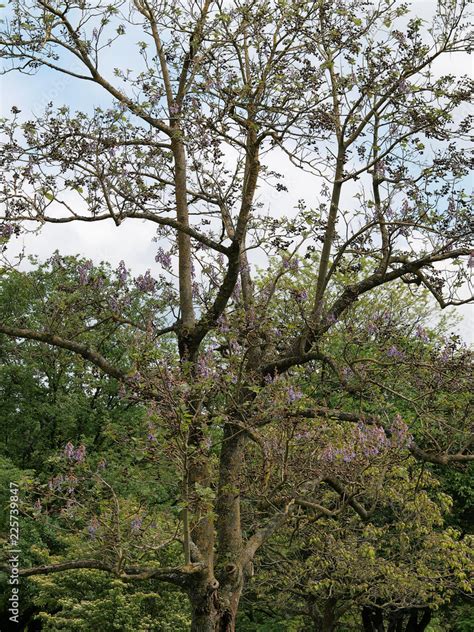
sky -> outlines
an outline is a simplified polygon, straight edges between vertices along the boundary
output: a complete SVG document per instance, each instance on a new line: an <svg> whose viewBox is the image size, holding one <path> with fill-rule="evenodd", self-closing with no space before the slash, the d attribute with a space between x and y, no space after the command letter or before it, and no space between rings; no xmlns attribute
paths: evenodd
<svg viewBox="0 0 474 632"><path fill-rule="evenodd" d="M79 254L97 261L109 261L114 267L123 259L135 274L142 274L150 267L153 273L156 244L152 241L155 229L142 220L128 220L118 228L110 221L94 224L91 231L91 225L75 222L65 225L46 225L36 234L21 235L9 246L10 258L23 250L28 254L35 254L44 260L58 248L62 254ZM19 108L26 119L30 115L40 115L48 103L52 101L55 106L68 105L73 109L90 111L94 105L107 105L109 101L102 90L92 83L81 82L47 69L41 69L37 74L29 76L12 73L0 77L0 116L8 116L13 105ZM289 167L283 156L274 156L271 167L285 173L285 183L289 190L289 194L279 194L277 213L282 213L285 206L291 208L299 198L305 198L310 205L315 203L314 180L308 187L308 178L305 173ZM472 72L472 66L467 55L446 55L436 69L440 73ZM463 319L457 330L467 343L474 343L474 305L457 308ZM114 49L114 57L106 61L115 66L126 67L130 63L128 48L125 42L122 47ZM413 3L414 12L421 17L429 17L433 10L434 1L428 0ZM268 189L262 199L268 204L276 204Z"/></svg>

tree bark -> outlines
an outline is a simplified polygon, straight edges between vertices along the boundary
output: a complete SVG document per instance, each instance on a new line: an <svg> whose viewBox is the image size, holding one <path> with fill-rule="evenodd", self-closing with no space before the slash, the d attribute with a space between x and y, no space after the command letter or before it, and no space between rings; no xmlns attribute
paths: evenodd
<svg viewBox="0 0 474 632"><path fill-rule="evenodd" d="M189 592L192 610L192 619L191 632L235 632L236 628L236 619L239 602L241 594L241 584L235 586L233 591L228 584L226 590L219 590L217 581L213 580L193 587Z"/></svg>
<svg viewBox="0 0 474 632"><path fill-rule="evenodd" d="M184 340L194 327L195 319L192 291L192 275L191 242L190 236L182 231L178 231L177 241L178 245L179 279L179 288L182 331ZM175 195L177 219L184 227L189 228L189 216L187 198L187 169L185 148L179 136L180 130L175 131L176 136L172 140L172 149L174 158L175 172L174 176L175 184Z"/></svg>
<svg viewBox="0 0 474 632"><path fill-rule="evenodd" d="M243 546L240 511L240 482L245 437L239 428L230 424L225 424L220 460L220 476L216 509L217 515L217 528L218 562L216 571L220 584L220 591L219 598L221 610L219 632L233 632L235 628L235 620L243 585L242 551Z"/></svg>
<svg viewBox="0 0 474 632"><path fill-rule="evenodd" d="M421 609L413 608L406 608L387 615L388 621L387 632L424 632L431 619L431 610L428 608ZM362 611L362 620L364 632L384 632L386 628L384 619L385 617L383 611L377 608L369 608L365 607Z"/></svg>
<svg viewBox="0 0 474 632"><path fill-rule="evenodd" d="M325 603L322 615L322 619L320 630L322 632L334 632L337 621L335 614L335 608L337 603L337 599L327 599Z"/></svg>
<svg viewBox="0 0 474 632"><path fill-rule="evenodd" d="M416 609L412 609L406 628L405 632L424 632L429 623L431 619L431 611L428 607L420 611ZM418 621L420 612L422 617Z"/></svg>
<svg viewBox="0 0 474 632"><path fill-rule="evenodd" d="M385 627L381 611L375 608L364 607L362 610L362 619L364 630L364 632L385 632Z"/></svg>

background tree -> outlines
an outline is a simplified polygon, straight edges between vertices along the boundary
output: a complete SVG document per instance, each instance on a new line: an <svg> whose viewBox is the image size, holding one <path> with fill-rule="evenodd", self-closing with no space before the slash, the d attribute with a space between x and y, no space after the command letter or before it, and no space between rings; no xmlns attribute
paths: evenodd
<svg viewBox="0 0 474 632"><path fill-rule="evenodd" d="M87 566L130 578L144 575L174 583L188 591L195 630L233 630L242 588L257 550L295 511L302 464L297 460L296 476L258 512L246 502L246 481L253 471L244 458L250 440L261 447L263 463L268 462L258 428L271 440L286 428L287 407L303 407L304 374L319 374L332 388L331 400L340 400L335 418L370 413L372 391L351 358L340 361L332 342L347 313L356 312L360 298L395 280L427 288L441 307L469 302L457 292L468 279L465 266L451 264L470 254L471 222L464 186L468 166L464 143L468 125L459 108L469 97L468 80L436 75L435 64L445 54L468 50L465 2L441 2L430 28L396 1L362 6L354 2L221 2L209 0L169 5L160 1L63 3L18 1L1 37L7 68L29 73L47 67L103 89L107 103L89 115L51 106L37 119L20 121L18 107L4 124L5 142L2 234L6 240L29 224L145 220L160 231L156 259L166 275L157 282L149 272L135 278L136 291L152 296L151 311L138 323L130 318L124 266L117 270L118 305L99 302L104 292L92 263L77 267L78 284L84 286L89 309L37 329L34 315L10 313L0 328L9 337L34 340L72 352L122 384L129 397L146 402L163 437L162 457L169 457L181 480L176 500L181 503L183 564L172 569L127 567L120 555L104 564L97 558L22 571L25 575ZM283 155L308 173L308 180L322 192L309 208L302 202L294 217L280 220L275 209L260 217L258 192L273 184L278 191L286 187L268 165L271 154ZM472 460L462 427L451 445L439 445L436 436L425 446L411 446L420 458L445 463ZM115 314L118 326L134 335L134 347L120 360L96 338ZM256 287L250 254L255 250L283 255L280 267L265 288ZM106 51L140 32L134 69L110 68L104 58ZM296 263L297 249L316 269L310 286L291 286L282 300L279 282ZM284 329L276 331L266 317L276 300L295 309ZM319 467L313 463L307 475L309 495L319 479ZM401 365L403 350L388 348L387 354ZM381 375L376 387L383 393L390 390Z"/></svg>
<svg viewBox="0 0 474 632"><path fill-rule="evenodd" d="M312 629L324 632L339 630L395 630L424 630L435 612L455 595L468 594L470 590L469 577L472 560L469 553L472 543L451 527L443 527L442 507L448 509L451 498L439 493L439 483L408 461L392 469L381 490L374 481L368 467L366 488L378 494L375 511L363 521L351 512L341 513L331 488L322 496L329 511L316 504L298 515L285 532L278 535L265 548L258 561L260 580L245 598L243 612L272 613L274 617L302 617L305 622L298 629Z"/></svg>

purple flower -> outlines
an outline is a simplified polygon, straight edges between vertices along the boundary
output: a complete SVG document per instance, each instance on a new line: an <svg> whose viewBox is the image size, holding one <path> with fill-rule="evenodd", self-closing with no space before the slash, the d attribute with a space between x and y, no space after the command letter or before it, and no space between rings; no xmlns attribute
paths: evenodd
<svg viewBox="0 0 474 632"><path fill-rule="evenodd" d="M88 531L89 536L91 539L95 539L97 530L98 530L99 526L99 522L95 516L91 521L87 529Z"/></svg>
<svg viewBox="0 0 474 632"><path fill-rule="evenodd" d="M210 377L211 373L210 362L210 356L207 352L206 354L200 356L197 362L197 367L198 373L201 377L206 378Z"/></svg>
<svg viewBox="0 0 474 632"><path fill-rule="evenodd" d="M331 446L328 446L322 451L321 456L321 460L325 461L330 462L334 461L337 455L338 451L337 449L330 445Z"/></svg>
<svg viewBox="0 0 474 632"><path fill-rule="evenodd" d="M48 486L50 490L56 490L60 489L64 481L64 477L61 475L57 475L59 476L54 477L48 482Z"/></svg>
<svg viewBox="0 0 474 632"><path fill-rule="evenodd" d="M409 92L410 88L410 84L406 80L402 80L399 84L399 89L402 94L406 94Z"/></svg>
<svg viewBox="0 0 474 632"><path fill-rule="evenodd" d="M368 323L367 330L369 334L374 334L377 332L378 328L376 324L373 322L371 321Z"/></svg>
<svg viewBox="0 0 474 632"><path fill-rule="evenodd" d="M73 444L71 443L73 442L68 442L65 447L64 450L64 454L66 458L70 459L70 460L74 458L75 453L75 449Z"/></svg>
<svg viewBox="0 0 474 632"><path fill-rule="evenodd" d="M299 261L298 257L293 257L295 258L287 258L283 259L283 267L288 270L297 271L299 267Z"/></svg>
<svg viewBox="0 0 474 632"><path fill-rule="evenodd" d="M420 325L418 325L415 332L415 336L424 342L429 342L429 337L427 334L426 330Z"/></svg>
<svg viewBox="0 0 474 632"><path fill-rule="evenodd" d="M292 403L301 399L303 395L302 392L297 389L294 389L291 385L288 389L287 393L288 399L289 402Z"/></svg>
<svg viewBox="0 0 474 632"><path fill-rule="evenodd" d="M132 533L136 534L140 532L142 525L142 519L139 517L135 517L131 522L131 529Z"/></svg>
<svg viewBox="0 0 474 632"><path fill-rule="evenodd" d="M155 433L155 429L152 423L149 423L148 425L148 429L147 440L150 442L155 442L157 441Z"/></svg>
<svg viewBox="0 0 474 632"><path fill-rule="evenodd" d="M116 298L116 297L113 296L108 298L108 302L110 307L113 311L119 311L119 303Z"/></svg>
<svg viewBox="0 0 474 632"><path fill-rule="evenodd" d="M347 380L353 377L354 375L354 374L353 370L349 367L344 367L342 370L342 375L345 380Z"/></svg>
<svg viewBox="0 0 474 632"><path fill-rule="evenodd" d="M79 281L81 285L85 285L89 282L90 276L91 271L93 266L92 261L88 260L78 266L77 270L79 274Z"/></svg>
<svg viewBox="0 0 474 632"><path fill-rule="evenodd" d="M86 448L82 443L75 451L73 457L78 463L82 463L84 461L86 453Z"/></svg>
<svg viewBox="0 0 474 632"><path fill-rule="evenodd" d="M310 432L306 431L301 431L303 432L296 433L294 436L295 440L300 441L300 440L309 439L311 436Z"/></svg>
<svg viewBox="0 0 474 632"><path fill-rule="evenodd" d="M139 275L135 280L135 284L138 289L142 292L147 293L151 293L154 291L157 281L151 277L150 270L147 270L145 275Z"/></svg>
<svg viewBox="0 0 474 632"><path fill-rule="evenodd" d="M305 301L308 297L307 291L303 289L302 290L298 290L294 292L294 296L296 301L300 303Z"/></svg>
<svg viewBox="0 0 474 632"><path fill-rule="evenodd" d="M403 351L401 351L394 345L392 345L387 351L387 355L390 357L399 359L403 359L404 355Z"/></svg>
<svg viewBox="0 0 474 632"><path fill-rule="evenodd" d="M471 251L467 264L467 267L471 269L474 268L474 251Z"/></svg>
<svg viewBox="0 0 474 632"><path fill-rule="evenodd" d="M390 428L390 445L393 447L408 447L412 444L413 440L412 436L409 431L407 424L403 420L400 414L397 414L394 419Z"/></svg>
<svg viewBox="0 0 474 632"><path fill-rule="evenodd" d="M193 298L198 298L200 294L200 284L195 281L193 281L192 286L192 294Z"/></svg>
<svg viewBox="0 0 474 632"><path fill-rule="evenodd" d="M121 260L116 271L116 272L120 285L124 285L126 282L128 276L128 272L125 266L125 264L123 260Z"/></svg>
<svg viewBox="0 0 474 632"><path fill-rule="evenodd" d="M237 340L232 340L229 345L232 352L235 353L239 353L241 350L241 346Z"/></svg>
<svg viewBox="0 0 474 632"><path fill-rule="evenodd" d="M226 333L230 331L230 328L224 314L221 314L218 319L217 322L218 328L221 333Z"/></svg>
<svg viewBox="0 0 474 632"><path fill-rule="evenodd" d="M172 103L169 108L170 114L178 114L180 109L178 104L174 103Z"/></svg>
<svg viewBox="0 0 474 632"><path fill-rule="evenodd" d="M342 450L341 454L342 454L343 460L346 464L352 461L356 458L356 454L354 450L346 448L347 449Z"/></svg>
<svg viewBox="0 0 474 632"><path fill-rule="evenodd" d="M11 224L3 223L5 224L0 225L0 237L9 239L8 238L14 233L14 226Z"/></svg>
<svg viewBox="0 0 474 632"><path fill-rule="evenodd" d="M155 257L155 261L160 264L164 268L167 270L171 270L172 261L171 254L165 251L164 251L162 247L159 247L157 253Z"/></svg>
<svg viewBox="0 0 474 632"><path fill-rule="evenodd" d="M240 283L238 280L235 285L232 293L232 297L234 301L238 301L240 298L241 292L241 288Z"/></svg>
<svg viewBox="0 0 474 632"><path fill-rule="evenodd" d="M375 165L374 171L376 176L380 178L381 176L382 178L385 172L385 163L383 160L379 160Z"/></svg>

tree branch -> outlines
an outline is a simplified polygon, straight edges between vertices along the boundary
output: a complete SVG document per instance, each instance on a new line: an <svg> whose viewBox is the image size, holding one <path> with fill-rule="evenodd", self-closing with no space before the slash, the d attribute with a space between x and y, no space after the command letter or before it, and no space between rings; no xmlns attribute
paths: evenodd
<svg viewBox="0 0 474 632"><path fill-rule="evenodd" d="M45 332L40 332L29 329L11 327L0 323L0 332L11 337L35 340L57 347L69 350L79 355L101 369L110 376L122 381L126 381L129 377L126 371L121 370L110 362L98 352L89 348L87 345L66 339L56 335Z"/></svg>
<svg viewBox="0 0 474 632"><path fill-rule="evenodd" d="M203 564L190 564L185 566L168 568L156 568L126 567L123 572L119 572L114 566L100 560L90 559L83 559L48 565L44 565L28 568L23 568L19 570L19 576L28 577L38 575L45 575L73 570L86 569L99 570L116 575L124 581L154 579L171 583L182 586L187 584L189 577L203 570ZM11 571L9 565L2 565L1 569L7 572Z"/></svg>

